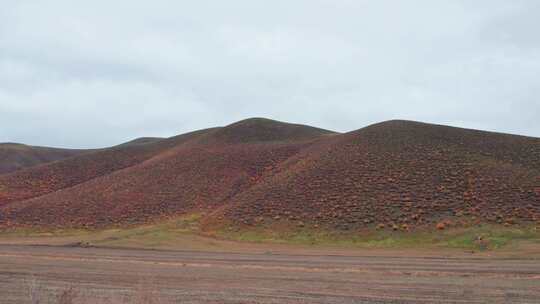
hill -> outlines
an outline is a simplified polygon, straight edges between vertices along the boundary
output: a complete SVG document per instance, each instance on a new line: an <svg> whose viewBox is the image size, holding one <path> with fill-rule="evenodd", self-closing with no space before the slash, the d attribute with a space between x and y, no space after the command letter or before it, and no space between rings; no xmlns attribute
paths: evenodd
<svg viewBox="0 0 540 304"><path fill-rule="evenodd" d="M55 167L44 167L43 171L29 170L0 180L0 186L10 190L0 192L0 204L8 205L3 209L4 217L11 223L72 226L102 226L125 223L141 223L156 217L181 213L193 210L208 209L219 206L238 193L249 187L275 166L322 136L332 132L319 129L267 120L251 119L224 127L201 131L145 145L143 150L140 145L131 145L87 155L87 159L57 163ZM37 175L36 184L43 180L52 181L44 188L49 191L37 193L36 187L29 187L26 180ZM273 130L253 137L245 136L253 130ZM21 181L22 187L14 188L15 181ZM42 174L49 174L50 178L42 178ZM86 168L98 168L91 171ZM123 161L125 165L118 166Z"/></svg>
<svg viewBox="0 0 540 304"><path fill-rule="evenodd" d="M540 218L540 139L478 131L406 121L388 121L335 137L306 149L300 154L283 164L286 169L235 197L234 203L217 212L214 217L225 218L234 223L254 225L260 222L288 221L301 225L327 226L345 230L371 228L411 229L415 227L432 227L442 222L446 225L465 225L474 222L489 222L507 224L534 222Z"/></svg>
<svg viewBox="0 0 540 304"><path fill-rule="evenodd" d="M156 143L160 141L164 140L164 138L158 137L141 137L124 143L117 146L123 146L138 145L142 145L147 144Z"/></svg>
<svg viewBox="0 0 540 304"><path fill-rule="evenodd" d="M63 159L66 158L84 153L87 150L51 148L47 147L30 146L22 144L12 143L0 143L0 175L16 171L20 169L34 166Z"/></svg>
<svg viewBox="0 0 540 304"><path fill-rule="evenodd" d="M138 144L128 143L109 148L97 150L92 152L35 167L28 168L8 174L0 175L0 206L13 202L40 196L74 186L101 176L107 175L119 170L132 166L150 158L157 154L209 131L210 130L201 130L158 141L154 141L144 144Z"/></svg>
<svg viewBox="0 0 540 304"><path fill-rule="evenodd" d="M335 133L327 130L304 125L278 122L273 120L262 118L251 118L234 123L218 130L208 139L207 143L230 144L237 144L261 142L285 142L290 143L308 140L324 135L331 135Z"/></svg>
<svg viewBox="0 0 540 304"><path fill-rule="evenodd" d="M102 227L142 223L193 212L205 214L203 221L205 227L228 225L247 228L265 225L275 225L339 230L394 229L405 230L467 225L484 222L511 225L532 223L540 219L540 139L407 121L388 121L343 134L311 127L257 118L246 120L223 127L204 130L166 139L155 139L142 144L123 145L20 171L0 177L0 224L6 226Z"/></svg>

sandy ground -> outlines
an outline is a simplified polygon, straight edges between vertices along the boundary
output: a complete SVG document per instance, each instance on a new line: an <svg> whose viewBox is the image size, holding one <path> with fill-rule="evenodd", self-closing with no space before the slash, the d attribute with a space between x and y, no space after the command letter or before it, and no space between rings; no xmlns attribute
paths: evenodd
<svg viewBox="0 0 540 304"><path fill-rule="evenodd" d="M73 286L79 293L79 303L131 303L143 287L160 296L163 303L540 303L540 261L533 258L513 258L509 256L485 256L465 255L438 257L431 255L415 256L413 252L392 256L399 251L355 251L329 252L296 250L289 253L282 247L279 254L274 252L231 253L227 252L93 248L59 246L3 245L0 250L0 303L30 303L28 290L37 289L44 299Z"/></svg>

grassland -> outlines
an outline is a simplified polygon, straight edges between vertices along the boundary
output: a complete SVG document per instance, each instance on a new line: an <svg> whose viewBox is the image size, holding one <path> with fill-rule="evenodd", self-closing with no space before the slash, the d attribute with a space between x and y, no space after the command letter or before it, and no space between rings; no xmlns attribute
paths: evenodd
<svg viewBox="0 0 540 304"><path fill-rule="evenodd" d="M127 228L119 228L100 230L60 229L61 230L20 228L0 232L0 239L6 242L26 239L40 243L40 240L61 240L65 243L81 246L116 247L204 250L211 248L219 249L231 246L231 242L246 244L280 244L294 246L319 248L330 247L338 247L350 249L374 248L393 249L451 248L478 251L489 251L504 248L510 249L524 243L540 244L540 231L536 226L512 227L485 224L466 228L458 228L441 231L409 231L369 230L358 232L333 231L321 229L290 227L282 225L278 227L272 226L263 226L244 228L233 226L224 226L210 231L201 229L200 224L201 214L191 214L151 224Z"/></svg>
<svg viewBox="0 0 540 304"><path fill-rule="evenodd" d="M482 225L477 227L465 228L444 231L416 232L373 231L356 233L331 231L316 231L305 229L277 232L264 229L257 229L244 231L238 230L221 231L218 236L239 241L281 243L318 246L323 245L363 248L415 248L430 247L453 248L476 250L492 250L515 245L523 241L540 243L540 234L535 227L517 228L502 227L493 225Z"/></svg>

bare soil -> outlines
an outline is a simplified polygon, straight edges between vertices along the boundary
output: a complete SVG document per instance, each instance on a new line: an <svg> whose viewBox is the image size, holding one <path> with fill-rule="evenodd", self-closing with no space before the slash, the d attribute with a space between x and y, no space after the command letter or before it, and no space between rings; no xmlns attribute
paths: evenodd
<svg viewBox="0 0 540 304"><path fill-rule="evenodd" d="M366 250L345 251L289 249L284 246L262 252L263 247L255 247L247 253L210 251L125 249L113 248L89 248L41 245L14 245L2 244L0 250L0 303L30 303L29 292L30 286L38 286L39 292L51 298L70 287L77 289L81 303L107 303L114 298L128 299L135 294L141 285L152 288L167 303L540 303L540 261L528 255L516 258L505 252L490 256L463 253L446 255L435 252L410 251Z"/></svg>

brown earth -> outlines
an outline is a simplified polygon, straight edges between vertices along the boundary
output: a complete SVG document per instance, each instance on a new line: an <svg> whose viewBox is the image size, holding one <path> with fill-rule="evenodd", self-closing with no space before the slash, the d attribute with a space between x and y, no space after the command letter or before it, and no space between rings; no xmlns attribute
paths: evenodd
<svg viewBox="0 0 540 304"><path fill-rule="evenodd" d="M384 229L413 230L421 228L444 229L487 222L510 226L535 224L540 218L540 139L406 121L388 121L344 134L339 134L307 126L282 123L265 119L250 119L223 127L199 131L164 140L150 140L139 144L123 145L0 176L0 226L86 227L102 227L144 223L191 212L205 212L203 222L208 228L228 224L247 228L284 222L292 226L338 230Z"/></svg>
<svg viewBox="0 0 540 304"><path fill-rule="evenodd" d="M0 245L0 303L29 303L29 289L44 302L71 287L79 293L74 303L131 303L141 289L151 290L150 295L164 303L537 303L540 296L540 264L537 259L498 256L487 258L459 256L435 256L405 251L401 254L388 255L388 251L363 251L319 252L301 251L274 253L235 253L192 251L173 251L35 246Z"/></svg>

